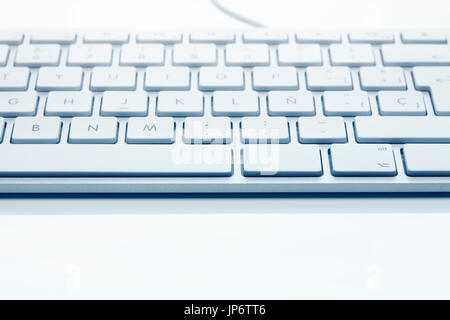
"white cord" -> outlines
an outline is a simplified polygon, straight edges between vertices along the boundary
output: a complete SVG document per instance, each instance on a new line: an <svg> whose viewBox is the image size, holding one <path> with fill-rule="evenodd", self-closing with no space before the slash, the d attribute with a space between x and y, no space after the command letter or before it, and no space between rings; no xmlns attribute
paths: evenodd
<svg viewBox="0 0 450 320"><path fill-rule="evenodd" d="M266 26L259 22L255 20L246 17L227 8L223 6L220 2L220 0L211 0L211 2L216 8L234 19L252 26L254 27L261 28L267 27Z"/></svg>

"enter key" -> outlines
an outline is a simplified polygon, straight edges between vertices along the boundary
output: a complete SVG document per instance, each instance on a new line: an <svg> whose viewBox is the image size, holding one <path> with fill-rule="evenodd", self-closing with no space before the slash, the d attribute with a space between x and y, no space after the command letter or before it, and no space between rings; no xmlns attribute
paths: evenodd
<svg viewBox="0 0 450 320"><path fill-rule="evenodd" d="M332 173L335 176L395 176L397 172L393 152L390 145L382 144L378 145L332 145L330 149L330 157Z"/></svg>

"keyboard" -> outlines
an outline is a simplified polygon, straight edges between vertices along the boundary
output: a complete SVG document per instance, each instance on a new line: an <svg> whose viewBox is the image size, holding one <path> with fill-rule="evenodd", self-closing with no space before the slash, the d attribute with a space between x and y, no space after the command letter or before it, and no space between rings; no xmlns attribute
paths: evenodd
<svg viewBox="0 0 450 320"><path fill-rule="evenodd" d="M246 30L138 31L0 31L0 193L301 193L406 192L450 192L450 30L303 30L250 29Z"/></svg>

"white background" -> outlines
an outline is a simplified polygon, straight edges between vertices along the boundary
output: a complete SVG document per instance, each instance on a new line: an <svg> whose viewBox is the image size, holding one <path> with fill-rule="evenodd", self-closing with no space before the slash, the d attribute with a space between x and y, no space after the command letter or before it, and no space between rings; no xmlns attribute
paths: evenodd
<svg viewBox="0 0 450 320"><path fill-rule="evenodd" d="M230 19L216 10L209 4L209 0L79 0L75 1L65 0L16 0L3 2L0 24L2 28L46 27L51 28L81 27L88 28L167 28L218 27L242 27L243 25ZM354 27L446 27L450 25L448 0L442 0L341 0L337 1L329 0L221 0L228 7L264 22L272 27L317 28Z"/></svg>
<svg viewBox="0 0 450 320"><path fill-rule="evenodd" d="M309 198L237 198L183 198L161 197L117 199L113 197L98 199L9 198L5 195L0 200L0 298L306 298L450 298L450 198ZM243 27L213 8L207 0L148 0L106 1L16 0L3 3L0 28L160 28ZM228 0L228 6L275 27L318 28L351 27L450 27L447 1L364 0L262 1Z"/></svg>

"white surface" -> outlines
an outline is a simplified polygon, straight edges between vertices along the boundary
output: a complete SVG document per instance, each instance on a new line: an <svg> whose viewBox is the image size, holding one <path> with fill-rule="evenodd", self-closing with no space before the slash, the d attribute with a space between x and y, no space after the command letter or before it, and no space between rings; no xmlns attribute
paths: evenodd
<svg viewBox="0 0 450 320"><path fill-rule="evenodd" d="M217 10L206 0L80 0L76 1L64 0L16 0L3 4L3 14L0 23L0 28L68 28L72 27L79 28L139 28L220 27L243 27L244 25L229 18ZM252 18L257 19L271 27L326 28L384 27L389 28L416 27L449 27L448 0L429 0L425 2L418 0L380 0L376 1L362 0L297 0L221 0L229 7Z"/></svg>
<svg viewBox="0 0 450 320"><path fill-rule="evenodd" d="M450 252L449 215L445 213L450 206L449 199L310 199L233 199L229 200L205 199L138 199L118 200L112 199L65 200L45 199L26 200L20 199L2 201L0 217L0 297L87 298L433 298L450 297Z"/></svg>
<svg viewBox="0 0 450 320"><path fill-rule="evenodd" d="M115 199L111 197L106 199L0 199L0 298L316 298L450 298L450 214L450 198L384 198L366 199L318 198L246 199L242 198L194 199L185 198ZM17 0L4 5L5 13L0 22L0 28L128 27L145 28L209 27L242 27L218 12L205 0L198 1L164 0L95 1ZM229 6L240 10L274 27L292 26L299 27L449 27L447 1L362 1L274 1L249 1L229 0Z"/></svg>

